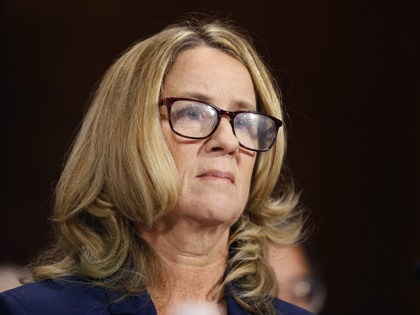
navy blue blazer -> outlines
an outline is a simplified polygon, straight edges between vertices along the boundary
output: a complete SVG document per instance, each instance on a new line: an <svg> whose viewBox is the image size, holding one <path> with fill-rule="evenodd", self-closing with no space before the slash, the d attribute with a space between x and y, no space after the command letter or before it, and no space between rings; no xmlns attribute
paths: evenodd
<svg viewBox="0 0 420 315"><path fill-rule="evenodd" d="M72 282L60 280L47 280L29 284L4 292L0 295L0 315L22 315L26 314L37 315L118 315L126 315L130 314L135 315L157 315L155 307L149 295L145 292L137 296L127 298L121 301L116 301L116 296L107 291L102 288L83 282ZM312 314L298 307L280 300L276 299L273 302L278 315L309 315ZM245 315L249 314L239 306L230 295L225 296L228 315Z"/></svg>

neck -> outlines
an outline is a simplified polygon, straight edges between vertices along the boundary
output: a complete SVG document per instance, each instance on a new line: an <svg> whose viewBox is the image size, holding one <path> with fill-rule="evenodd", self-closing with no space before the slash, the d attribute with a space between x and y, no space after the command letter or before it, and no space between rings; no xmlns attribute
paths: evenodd
<svg viewBox="0 0 420 315"><path fill-rule="evenodd" d="M169 269L168 280L163 291L159 286L150 288L148 290L159 314L172 314L175 309L185 307L185 303L193 303L194 307L198 305L214 308L213 314L224 314L214 310L224 311L225 307L219 303L214 293L217 286L221 284L226 265L228 249L229 227L220 225L214 226L206 226L186 218L180 217L172 218L163 220L151 229L139 226L140 234L154 249Z"/></svg>

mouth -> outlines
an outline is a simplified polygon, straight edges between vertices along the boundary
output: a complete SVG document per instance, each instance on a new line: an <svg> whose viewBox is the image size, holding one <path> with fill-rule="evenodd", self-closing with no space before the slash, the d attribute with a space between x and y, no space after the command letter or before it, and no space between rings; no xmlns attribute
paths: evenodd
<svg viewBox="0 0 420 315"><path fill-rule="evenodd" d="M229 172L227 172L216 170L209 170L197 176L199 178L211 180L227 181L228 182L233 183L235 182L235 178L233 174Z"/></svg>

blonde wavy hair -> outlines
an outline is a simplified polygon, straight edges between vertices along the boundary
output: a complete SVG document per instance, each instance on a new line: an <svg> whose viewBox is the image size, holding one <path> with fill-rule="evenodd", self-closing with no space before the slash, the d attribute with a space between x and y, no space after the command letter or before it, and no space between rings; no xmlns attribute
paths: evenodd
<svg viewBox="0 0 420 315"><path fill-rule="evenodd" d="M58 277L77 276L88 280L107 289L119 291L124 296L138 294L150 286L165 286L164 280L165 266L154 251L138 234L137 222L151 226L175 207L180 189L180 181L174 161L162 133L159 118L158 105L165 76L179 53L188 49L203 45L218 49L232 56L244 64L251 74L258 99L258 110L282 119L281 102L276 84L248 37L229 23L219 20L205 21L191 18L181 23L172 25L157 34L137 43L127 50L106 72L98 88L78 134L56 189L54 215L56 238L54 245L43 254L34 270L34 278L38 280ZM286 138L284 128L280 128L277 141L270 151L258 154L251 185L249 200L242 216L231 230L226 274L220 286L215 291L218 298L222 298L224 290L229 289L237 302L250 312L256 314L275 314L270 299L276 292L276 284L273 272L265 261L265 243L290 244L298 238L302 229L302 217L296 209L298 202L296 195L285 183L280 191L275 188L281 172L285 150Z"/></svg>

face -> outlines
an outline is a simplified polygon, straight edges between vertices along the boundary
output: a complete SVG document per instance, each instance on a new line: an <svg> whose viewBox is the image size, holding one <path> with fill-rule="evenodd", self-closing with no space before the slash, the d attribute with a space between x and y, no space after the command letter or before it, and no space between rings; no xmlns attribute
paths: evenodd
<svg viewBox="0 0 420 315"><path fill-rule="evenodd" d="M308 286L305 279L307 279L310 275L310 268L309 263L303 249L295 246L280 247L273 245L269 247L268 254L268 259L269 263L275 271L277 280L279 287L278 298L300 306L308 310L315 311L312 307L310 300L307 295Z"/></svg>
<svg viewBox="0 0 420 315"><path fill-rule="evenodd" d="M242 213L248 200L251 178L256 157L256 153L240 147L227 118L223 117L216 131L207 139L194 140L181 137L175 134L170 128L166 107L160 107L162 129L167 143L172 153L178 170L182 185L177 207L176 214L207 225L233 224ZM178 97L191 98L208 102L222 109L230 111L244 110L256 110L256 98L251 77L245 66L240 62L227 54L212 48L203 46L186 50L179 55L168 73L163 86L163 97Z"/></svg>

